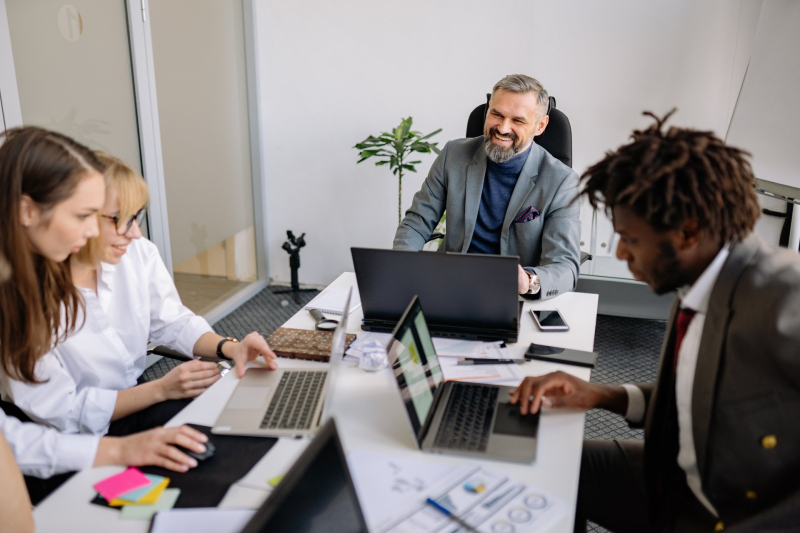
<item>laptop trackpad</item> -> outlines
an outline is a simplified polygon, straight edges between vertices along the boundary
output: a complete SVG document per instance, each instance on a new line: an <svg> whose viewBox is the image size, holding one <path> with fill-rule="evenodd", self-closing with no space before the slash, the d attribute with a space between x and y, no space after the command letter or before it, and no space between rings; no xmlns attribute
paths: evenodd
<svg viewBox="0 0 800 533"><path fill-rule="evenodd" d="M240 386L235 390L227 406L227 409L241 410L250 409L259 409L263 410L266 406L266 401L272 387L264 386Z"/></svg>
<svg viewBox="0 0 800 533"><path fill-rule="evenodd" d="M509 403L497 403L497 414L493 429L493 433L500 434L534 438L537 436L539 421L539 414L521 416L519 405L513 405Z"/></svg>

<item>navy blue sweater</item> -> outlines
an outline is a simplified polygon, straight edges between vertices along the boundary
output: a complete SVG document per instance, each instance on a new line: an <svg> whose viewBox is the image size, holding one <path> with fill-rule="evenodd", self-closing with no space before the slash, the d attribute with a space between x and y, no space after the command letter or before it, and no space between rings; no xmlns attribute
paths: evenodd
<svg viewBox="0 0 800 533"><path fill-rule="evenodd" d="M500 242L502 227L509 202L519 176L531 150L531 147L504 163L496 163L487 159L487 166L476 224L468 252L469 253L500 254Z"/></svg>

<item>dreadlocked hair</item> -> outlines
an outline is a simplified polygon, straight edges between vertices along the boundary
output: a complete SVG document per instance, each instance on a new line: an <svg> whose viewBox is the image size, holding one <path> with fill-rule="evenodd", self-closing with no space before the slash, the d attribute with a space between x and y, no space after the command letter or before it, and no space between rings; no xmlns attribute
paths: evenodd
<svg viewBox="0 0 800 533"><path fill-rule="evenodd" d="M631 142L612 152L608 152L603 160L590 167L580 178L585 187L582 192L595 209L601 202L609 213L615 206L627 207L659 232L679 229L686 219L696 221L698 228L720 243L740 241L751 232L760 213L760 209L754 189L755 179L748 159L750 153L728 146L711 132L671 127L665 133L662 128L675 109L660 119L650 111L642 113L653 118L655 123L643 131L634 130Z"/></svg>

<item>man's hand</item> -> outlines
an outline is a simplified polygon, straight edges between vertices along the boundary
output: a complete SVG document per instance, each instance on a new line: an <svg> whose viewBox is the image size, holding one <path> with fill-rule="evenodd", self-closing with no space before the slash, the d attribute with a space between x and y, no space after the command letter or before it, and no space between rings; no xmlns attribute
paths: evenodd
<svg viewBox="0 0 800 533"><path fill-rule="evenodd" d="M191 398L198 396L222 377L215 363L195 361L183 363L174 368L156 382L159 386L161 400Z"/></svg>
<svg viewBox="0 0 800 533"><path fill-rule="evenodd" d="M202 433L187 426L167 428L161 427L121 438L113 437L101 437L95 460L94 466L114 465L135 466L145 466L152 465L179 472L185 472L190 468L197 466L197 461L193 458L177 449L172 445L178 445L199 453L205 452L208 438Z"/></svg>
<svg viewBox="0 0 800 533"><path fill-rule="evenodd" d="M520 412L524 415L538 412L542 406L558 408L572 408L586 410L597 407L602 407L623 415L627 408L627 394L623 387L611 387L587 382L561 371L542 376L527 377L516 390L510 392L512 405L520 401Z"/></svg>
<svg viewBox="0 0 800 533"><path fill-rule="evenodd" d="M531 279L530 274L519 265L518 266L518 293L522 295L523 294L527 294L530 288Z"/></svg>
<svg viewBox="0 0 800 533"><path fill-rule="evenodd" d="M271 349L265 339L258 332L251 332L240 342L235 344L227 343L224 347L228 345L232 345L232 349L229 357L235 361L238 378L240 378L244 375L246 368L246 363L257 358L259 355L263 355L270 370L275 370L278 366L276 359L276 355Z"/></svg>

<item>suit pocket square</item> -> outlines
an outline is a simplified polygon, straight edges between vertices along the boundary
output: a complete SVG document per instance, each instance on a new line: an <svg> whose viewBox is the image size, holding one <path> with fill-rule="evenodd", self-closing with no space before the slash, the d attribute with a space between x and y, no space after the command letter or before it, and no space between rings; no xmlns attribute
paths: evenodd
<svg viewBox="0 0 800 533"><path fill-rule="evenodd" d="M540 216L540 214L537 209L532 206L529 206L522 211L513 221L513 223L524 223L529 222L534 220Z"/></svg>

